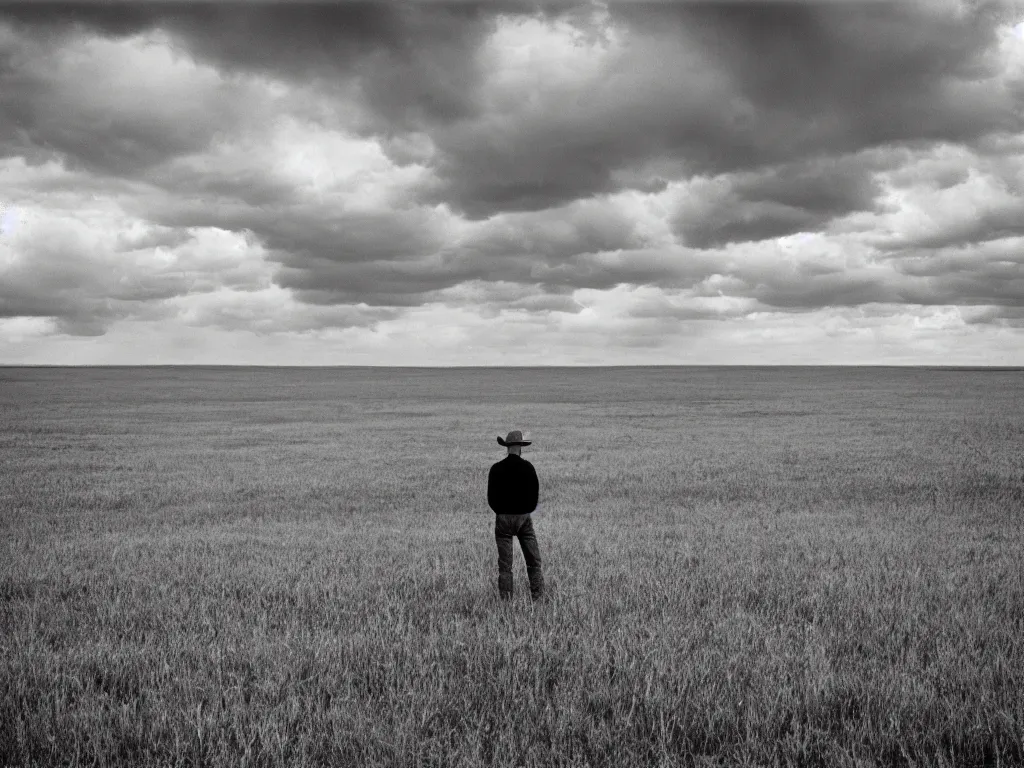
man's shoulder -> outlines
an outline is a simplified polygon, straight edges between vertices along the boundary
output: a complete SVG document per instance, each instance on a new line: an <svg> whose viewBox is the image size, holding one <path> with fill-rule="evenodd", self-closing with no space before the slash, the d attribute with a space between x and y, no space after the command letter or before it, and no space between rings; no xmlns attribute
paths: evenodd
<svg viewBox="0 0 1024 768"><path fill-rule="evenodd" d="M529 466L532 470L533 466L528 460L514 454L510 454L501 460L493 464L490 468L493 470L500 467L523 466Z"/></svg>
<svg viewBox="0 0 1024 768"><path fill-rule="evenodd" d="M528 460L524 458L520 457L516 457L518 460L517 464L521 469L521 471L528 471L536 474L533 464Z"/></svg>

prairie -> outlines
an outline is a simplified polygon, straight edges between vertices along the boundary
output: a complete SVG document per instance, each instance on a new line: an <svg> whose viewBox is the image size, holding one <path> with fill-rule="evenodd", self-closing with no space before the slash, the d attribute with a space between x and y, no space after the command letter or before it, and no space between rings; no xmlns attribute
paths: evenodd
<svg viewBox="0 0 1024 768"><path fill-rule="evenodd" d="M644 766L673 765L986 766L1024 764L1024 371L1006 369L668 367L583 369L0 368L0 765L133 765ZM517 543L515 598L510 605L497 600L493 517L485 501L487 468L504 455L494 437L522 428L535 442L523 452L539 472L542 499L535 520L549 590L546 602L532 604Z"/></svg>

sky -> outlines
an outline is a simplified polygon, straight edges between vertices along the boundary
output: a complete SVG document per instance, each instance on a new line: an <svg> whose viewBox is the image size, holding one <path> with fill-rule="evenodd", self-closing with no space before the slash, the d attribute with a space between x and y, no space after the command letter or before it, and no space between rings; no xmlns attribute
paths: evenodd
<svg viewBox="0 0 1024 768"><path fill-rule="evenodd" d="M511 365L789 364L1024 365L1024 0L819 0L815 2L553 2L546 0L370 2L42 2L0 3L0 364Z"/></svg>

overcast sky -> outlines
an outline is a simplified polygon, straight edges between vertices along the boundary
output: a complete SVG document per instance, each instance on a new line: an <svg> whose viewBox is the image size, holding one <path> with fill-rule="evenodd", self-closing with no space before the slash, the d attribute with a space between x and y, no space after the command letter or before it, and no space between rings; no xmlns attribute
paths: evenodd
<svg viewBox="0 0 1024 768"><path fill-rule="evenodd" d="M496 0L476 3L34 3L0 6L0 363L167 363L501 365L760 363L1024 364L1024 3L941 0L890 2L541 3Z"/></svg>

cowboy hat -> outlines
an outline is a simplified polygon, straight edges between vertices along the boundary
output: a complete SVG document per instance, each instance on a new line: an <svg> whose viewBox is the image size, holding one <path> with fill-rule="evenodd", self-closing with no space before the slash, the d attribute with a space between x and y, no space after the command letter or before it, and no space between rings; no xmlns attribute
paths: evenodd
<svg viewBox="0 0 1024 768"><path fill-rule="evenodd" d="M497 441L502 447L517 446L529 446L533 441L524 441L521 431L517 430L514 430L509 432L504 440L499 436L497 437Z"/></svg>

